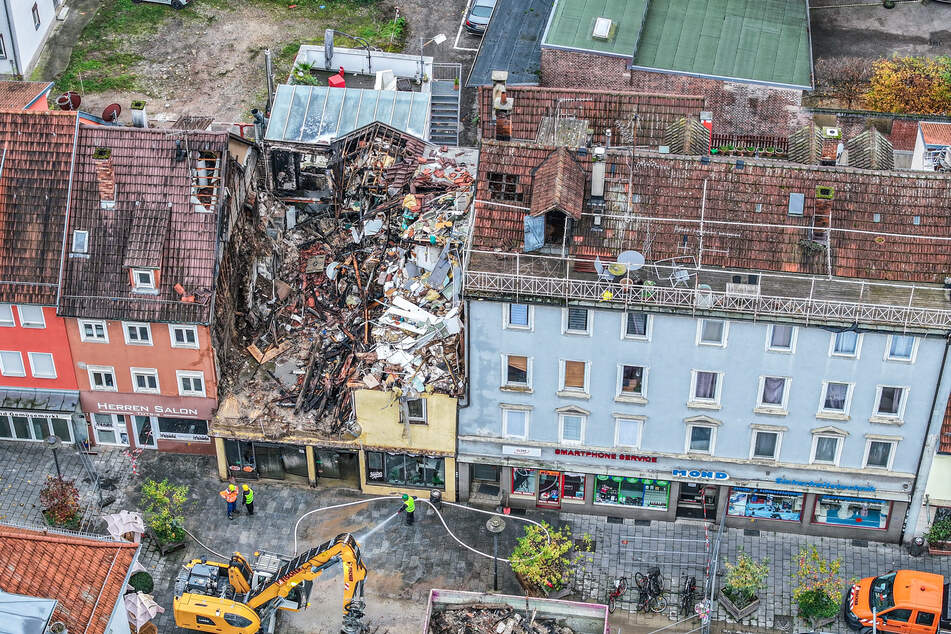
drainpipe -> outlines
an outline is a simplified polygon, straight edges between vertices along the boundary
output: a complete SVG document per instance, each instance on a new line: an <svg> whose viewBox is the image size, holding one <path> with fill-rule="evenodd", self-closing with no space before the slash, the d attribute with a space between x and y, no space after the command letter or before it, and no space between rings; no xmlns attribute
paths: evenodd
<svg viewBox="0 0 951 634"><path fill-rule="evenodd" d="M943 416L935 416L935 409L937 405L941 385L951 343L951 331L946 336L946 341L929 415L929 424L919 457L918 468L908 514L900 535L899 543L904 543L906 533L913 535L916 529L928 477L935 453L935 444L943 422Z"/></svg>
<svg viewBox="0 0 951 634"><path fill-rule="evenodd" d="M268 91L265 112L265 116L270 116L272 104L272 100L274 96L273 72L271 52L269 48L264 50L267 91Z"/></svg>
<svg viewBox="0 0 951 634"><path fill-rule="evenodd" d="M460 405L458 409L464 409L470 407L470 387L471 383L469 379L469 370L471 345L470 330L470 323L471 313L470 300L466 299L465 304L465 349L464 358L465 380L465 396L464 405Z"/></svg>
<svg viewBox="0 0 951 634"><path fill-rule="evenodd" d="M13 53L13 65L14 75L21 75L21 73L17 40L15 33L14 25L10 15L9 0L4 0L4 8L6 20L10 35L10 48Z"/></svg>

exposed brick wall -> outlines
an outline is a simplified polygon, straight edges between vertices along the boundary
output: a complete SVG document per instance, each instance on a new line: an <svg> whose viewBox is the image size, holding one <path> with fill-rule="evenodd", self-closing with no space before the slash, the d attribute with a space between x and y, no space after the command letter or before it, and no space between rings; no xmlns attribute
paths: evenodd
<svg viewBox="0 0 951 634"><path fill-rule="evenodd" d="M627 70L627 59L543 48L541 54L541 85L561 88L582 87L598 89L697 95L706 96L706 108L713 112L715 132L738 134L764 134L784 136L808 123L812 118L801 107L802 91L671 74Z"/></svg>

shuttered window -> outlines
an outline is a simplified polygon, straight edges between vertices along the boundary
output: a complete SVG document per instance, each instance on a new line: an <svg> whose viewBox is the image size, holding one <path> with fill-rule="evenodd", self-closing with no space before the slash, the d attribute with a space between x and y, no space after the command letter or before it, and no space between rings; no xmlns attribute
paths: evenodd
<svg viewBox="0 0 951 634"><path fill-rule="evenodd" d="M579 390L583 391L585 387L585 373L586 363L578 361L565 361L564 382L564 388L567 390Z"/></svg>
<svg viewBox="0 0 951 634"><path fill-rule="evenodd" d="M517 326L526 327L529 325L528 306L527 304L509 304L509 324L512 326Z"/></svg>
<svg viewBox="0 0 951 634"><path fill-rule="evenodd" d="M648 314L644 313L631 312L627 314L626 335L630 337L646 337L647 331Z"/></svg>
<svg viewBox="0 0 951 634"><path fill-rule="evenodd" d="M577 332L586 333L588 330L588 310L584 308L576 308L568 308L567 325L567 331L572 332Z"/></svg>
<svg viewBox="0 0 951 634"><path fill-rule="evenodd" d="M509 355L507 358L507 368L506 383L517 385L528 385L528 358L524 356Z"/></svg>

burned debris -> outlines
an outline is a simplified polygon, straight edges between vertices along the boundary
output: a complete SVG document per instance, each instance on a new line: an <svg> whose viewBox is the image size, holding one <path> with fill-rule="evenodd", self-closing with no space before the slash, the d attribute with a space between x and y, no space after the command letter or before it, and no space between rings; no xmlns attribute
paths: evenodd
<svg viewBox="0 0 951 634"><path fill-rule="evenodd" d="M428 631L434 634L574 634L575 630L565 625L559 624L557 619L539 617L535 611L519 611L512 607L493 604L470 603L443 607L442 611L434 613L430 620Z"/></svg>
<svg viewBox="0 0 951 634"><path fill-rule="evenodd" d="M403 401L431 392L459 396L465 387L462 351L462 253L470 231L469 216L477 155L476 151L434 146L376 122L334 142L325 154L308 156L308 191L296 190L291 201L261 193L262 217L269 242L252 272L249 305L238 321L245 353L223 372L224 395L214 424L226 434L229 427L256 430L269 439L294 433L359 436L351 395L353 389L387 390Z"/></svg>

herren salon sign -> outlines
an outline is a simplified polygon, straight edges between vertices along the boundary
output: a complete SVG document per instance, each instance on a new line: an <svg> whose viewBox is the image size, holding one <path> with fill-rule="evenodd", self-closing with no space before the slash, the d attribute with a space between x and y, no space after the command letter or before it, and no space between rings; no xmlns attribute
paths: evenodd
<svg viewBox="0 0 951 634"><path fill-rule="evenodd" d="M97 407L100 412L123 413L162 416L198 416L198 409L190 408L186 408L166 407L159 405L126 404L97 402Z"/></svg>
<svg viewBox="0 0 951 634"><path fill-rule="evenodd" d="M645 456L630 454L585 450L561 449L556 447L554 455L559 455L581 457L611 460L630 461L648 463L657 463L657 457L653 456Z"/></svg>

